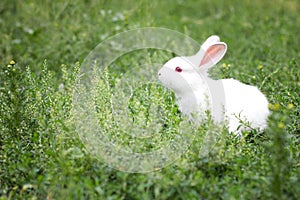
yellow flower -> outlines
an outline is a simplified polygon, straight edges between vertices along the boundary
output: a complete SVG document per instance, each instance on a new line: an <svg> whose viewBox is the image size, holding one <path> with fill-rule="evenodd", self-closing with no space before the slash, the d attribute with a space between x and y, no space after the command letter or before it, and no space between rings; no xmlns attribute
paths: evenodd
<svg viewBox="0 0 300 200"><path fill-rule="evenodd" d="M15 63L14 59L13 61L12 59L10 62L10 65L14 65Z"/></svg>
<svg viewBox="0 0 300 200"><path fill-rule="evenodd" d="M263 68L263 65L257 65L259 66L256 68L261 69Z"/></svg>
<svg viewBox="0 0 300 200"><path fill-rule="evenodd" d="M272 110L276 111L280 109L280 104L279 103L271 104L271 102L268 106L269 109Z"/></svg>
<svg viewBox="0 0 300 200"><path fill-rule="evenodd" d="M287 106L288 109L290 109L294 108L294 105L291 103L290 102Z"/></svg>
<svg viewBox="0 0 300 200"><path fill-rule="evenodd" d="M283 127L284 129L285 125L283 122L279 122L278 124L278 128L282 129Z"/></svg>
<svg viewBox="0 0 300 200"><path fill-rule="evenodd" d="M225 67L223 68L227 67L226 63L222 63L222 67Z"/></svg>
<svg viewBox="0 0 300 200"><path fill-rule="evenodd" d="M273 108L275 109L273 110L279 110L280 108L280 104L279 103L275 103Z"/></svg>

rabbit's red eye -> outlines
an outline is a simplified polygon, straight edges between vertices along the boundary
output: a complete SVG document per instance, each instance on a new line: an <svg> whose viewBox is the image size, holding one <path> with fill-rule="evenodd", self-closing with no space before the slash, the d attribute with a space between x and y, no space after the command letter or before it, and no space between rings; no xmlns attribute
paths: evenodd
<svg viewBox="0 0 300 200"><path fill-rule="evenodd" d="M182 69L180 67L176 67L175 70L177 72L182 72Z"/></svg>

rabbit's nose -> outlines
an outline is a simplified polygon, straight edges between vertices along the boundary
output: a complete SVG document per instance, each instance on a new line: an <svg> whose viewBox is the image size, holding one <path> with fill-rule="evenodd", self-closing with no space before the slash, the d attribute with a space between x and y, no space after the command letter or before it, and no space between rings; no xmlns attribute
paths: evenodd
<svg viewBox="0 0 300 200"><path fill-rule="evenodd" d="M161 70L158 71L158 76L161 76Z"/></svg>
<svg viewBox="0 0 300 200"><path fill-rule="evenodd" d="M161 68L158 72L158 74L157 72L158 77L162 77L164 73L163 70L163 68Z"/></svg>

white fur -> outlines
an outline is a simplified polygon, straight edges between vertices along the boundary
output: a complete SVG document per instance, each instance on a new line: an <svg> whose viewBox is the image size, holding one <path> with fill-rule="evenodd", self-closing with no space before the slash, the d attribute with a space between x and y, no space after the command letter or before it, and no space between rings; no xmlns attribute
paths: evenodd
<svg viewBox="0 0 300 200"><path fill-rule="evenodd" d="M244 84L236 80L232 79L223 79L222 82L224 88L225 96L225 115L228 119L229 124L229 132L241 132L236 130L240 124L238 117L245 122L249 122L250 127L255 129L259 129L260 131L264 130L267 126L267 119L269 114L268 103L267 99L265 96L257 87ZM243 126L241 130L245 130L249 129L249 127Z"/></svg>
<svg viewBox="0 0 300 200"><path fill-rule="evenodd" d="M216 64L224 55L227 49L227 45L219 40L219 36L210 36L203 44L200 50L196 55L189 57L176 57L168 61L158 72L159 79L162 84L175 92L180 110L183 114L191 116L192 113L197 113L201 119L205 119L205 111L210 111L215 121L219 123L224 121L228 122L229 131L238 134L243 130L247 130L251 128L262 130L267 127L267 118L269 114L268 106L268 102L263 93L261 93L257 87L244 84L234 79L228 79L214 80L209 77L207 73L208 69ZM179 66L183 72L178 72L174 69ZM246 124L248 123L250 127L246 125L241 126L240 119Z"/></svg>

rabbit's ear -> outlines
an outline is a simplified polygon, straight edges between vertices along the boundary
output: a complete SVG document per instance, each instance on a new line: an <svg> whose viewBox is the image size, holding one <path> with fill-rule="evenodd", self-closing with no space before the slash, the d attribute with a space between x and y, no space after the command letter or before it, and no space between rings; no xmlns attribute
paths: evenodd
<svg viewBox="0 0 300 200"><path fill-rule="evenodd" d="M215 43L220 42L220 40L219 36L215 35L213 35L208 38L206 40L201 46L201 48L206 50L210 45Z"/></svg>
<svg viewBox="0 0 300 200"><path fill-rule="evenodd" d="M208 49L201 49L205 51L199 66L201 68L209 68L213 66L219 62L222 59L226 52L227 48L227 47L226 43L220 42L216 42L218 43L211 44L206 48Z"/></svg>

